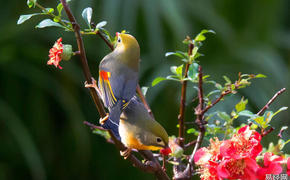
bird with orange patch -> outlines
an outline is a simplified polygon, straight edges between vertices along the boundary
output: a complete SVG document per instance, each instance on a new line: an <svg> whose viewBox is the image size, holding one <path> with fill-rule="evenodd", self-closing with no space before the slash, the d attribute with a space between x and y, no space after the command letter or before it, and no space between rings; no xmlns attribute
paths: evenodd
<svg viewBox="0 0 290 180"><path fill-rule="evenodd" d="M138 82L138 78L140 55L140 49L139 45L137 41L132 35L128 34L120 33L116 33L117 39L116 46L114 50L109 54L104 57L100 63L99 68L99 74L98 89L94 80L92 84L86 84L86 87L95 87L97 90L103 101L105 106L109 109L109 115L102 119L100 119L100 122L104 128L112 129L114 132L114 129L118 129L120 115L122 111L128 104L131 98L135 95Z"/></svg>
<svg viewBox="0 0 290 180"><path fill-rule="evenodd" d="M127 158L130 154L132 149L143 150L149 150L153 151L160 150L160 153L164 155L168 155L171 151L168 145L168 135L165 129L150 115L142 102L135 96L131 100L127 106L123 111L120 117L119 132L121 138L121 142L129 149L121 152L121 155Z"/></svg>

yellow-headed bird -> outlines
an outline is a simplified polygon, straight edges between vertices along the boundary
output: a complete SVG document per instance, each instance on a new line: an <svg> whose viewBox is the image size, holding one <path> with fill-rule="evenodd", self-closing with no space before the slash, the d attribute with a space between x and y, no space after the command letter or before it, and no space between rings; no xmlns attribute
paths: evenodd
<svg viewBox="0 0 290 180"><path fill-rule="evenodd" d="M130 99L135 95L136 89L138 82L138 78L140 53L140 49L139 45L137 41L132 35L120 33L116 33L117 37L117 41L115 49L109 54L104 57L100 63L99 68L99 79L98 86L100 90L100 96L101 96L105 106L109 109L109 117L108 116L100 121L104 128L111 129L114 131L115 135L119 136L114 129L118 128L119 121L120 115L122 111L127 105ZM106 121L108 117L110 121ZM91 85L86 87L92 87Z"/></svg>
<svg viewBox="0 0 290 180"><path fill-rule="evenodd" d="M145 107L143 103L138 100L135 95L131 100L127 106L123 111L120 117L119 132L122 143L129 149L126 151L121 153L125 158L129 155L132 149L143 150L152 150L152 151L164 149L168 149L168 135L164 128L156 121L152 118Z"/></svg>

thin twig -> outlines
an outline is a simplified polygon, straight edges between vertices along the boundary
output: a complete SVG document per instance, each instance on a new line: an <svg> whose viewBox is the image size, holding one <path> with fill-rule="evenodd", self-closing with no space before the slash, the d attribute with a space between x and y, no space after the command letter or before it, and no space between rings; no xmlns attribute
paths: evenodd
<svg viewBox="0 0 290 180"><path fill-rule="evenodd" d="M100 31L97 31L96 34L98 34L98 35L107 45L111 50L112 52L114 50L114 46L102 35Z"/></svg>
<svg viewBox="0 0 290 180"><path fill-rule="evenodd" d="M179 132L178 143L183 149L184 143L184 128L185 110L186 93L187 87L187 81L182 81L181 97L180 101L180 105L178 118L179 126ZM194 45L191 42L188 46L188 54L189 58L191 56ZM187 63L186 64L184 74L184 78L187 78L188 76L188 72L190 64L189 62Z"/></svg>
<svg viewBox="0 0 290 180"><path fill-rule="evenodd" d="M149 114L154 118L153 112L152 111L146 100L144 95L143 94L139 84L138 83L137 88L136 90L138 95L139 95L140 99L143 103Z"/></svg>
<svg viewBox="0 0 290 180"><path fill-rule="evenodd" d="M275 129L273 127L269 127L271 128L265 131L266 130L262 129L263 130L261 134L261 137L263 137L267 135L273 131Z"/></svg>
<svg viewBox="0 0 290 180"><path fill-rule="evenodd" d="M184 149L186 149L196 144L197 140L194 140L184 145Z"/></svg>
<svg viewBox="0 0 290 180"><path fill-rule="evenodd" d="M216 104L223 99L223 97L227 95L228 94L232 93L232 91L228 90L223 92L222 92L218 98L212 103L208 105L207 106L202 112L202 114L206 113L208 110Z"/></svg>
<svg viewBox="0 0 290 180"><path fill-rule="evenodd" d="M277 97L286 91L286 88L283 88L277 92L267 103L257 114L259 116L263 115L264 111L268 109L270 105L271 104L272 104Z"/></svg>

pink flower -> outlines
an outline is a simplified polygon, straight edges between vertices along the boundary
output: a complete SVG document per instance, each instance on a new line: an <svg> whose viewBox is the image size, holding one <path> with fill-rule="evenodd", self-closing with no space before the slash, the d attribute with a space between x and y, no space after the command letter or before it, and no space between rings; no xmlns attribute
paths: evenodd
<svg viewBox="0 0 290 180"><path fill-rule="evenodd" d="M59 63L62 59L61 54L62 56L63 50L62 38L59 38L55 43L51 49L49 51L49 59L47 63L47 65L53 65L57 68L62 69L62 68L59 64Z"/></svg>
<svg viewBox="0 0 290 180"><path fill-rule="evenodd" d="M198 168L198 173L200 173L200 176L202 180L221 180L223 179L219 177L217 171L218 163L217 161L221 160L220 151L220 146L222 142L215 138L215 140L211 139L210 141L210 145L208 148L204 147L199 149L195 154L194 159L196 165L200 166L199 170Z"/></svg>
<svg viewBox="0 0 290 180"><path fill-rule="evenodd" d="M223 142L220 148L220 152L223 157L226 158L240 159L245 158L251 158L255 159L259 154L262 150L262 146L260 143L261 139L261 135L257 132L253 130L252 129L251 131L249 126L243 126L238 132L238 134L234 134L232 138Z"/></svg>
<svg viewBox="0 0 290 180"><path fill-rule="evenodd" d="M290 156L287 160L287 173L289 177L290 175Z"/></svg>
<svg viewBox="0 0 290 180"><path fill-rule="evenodd" d="M268 152L264 154L264 167L260 167L257 172L257 175L259 180L264 180L266 178L266 174L279 174L281 173L283 169L282 170L281 164L283 160L283 158L279 156L273 154L273 153Z"/></svg>
<svg viewBox="0 0 290 180"><path fill-rule="evenodd" d="M252 180L256 180L256 172L258 168L259 167L254 159L248 158L244 158L240 159L226 159L224 160L218 165L217 172L219 176L220 177L224 179L235 179Z"/></svg>

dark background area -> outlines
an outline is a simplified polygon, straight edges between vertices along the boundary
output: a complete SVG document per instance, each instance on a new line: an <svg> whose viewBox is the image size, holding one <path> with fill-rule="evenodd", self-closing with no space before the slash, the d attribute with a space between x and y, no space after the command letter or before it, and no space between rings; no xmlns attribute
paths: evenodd
<svg viewBox="0 0 290 180"><path fill-rule="evenodd" d="M98 122L99 116L89 95L88 90L83 87L84 81L78 58L74 57L70 62L61 62L63 71L46 65L48 58L48 51L59 37L63 37L63 43L72 44L76 51L76 45L73 33L64 32L58 28L35 29L34 27L43 17L35 17L21 25L17 26L16 22L21 14L28 14L39 12L37 8L27 9L26 0L11 0L3 2L0 8L0 159L0 179L32 179L36 180L59 179L153 179L152 175L144 173L132 167L128 161L124 161L114 146L105 142L102 137L92 134L89 128L83 125L83 121ZM82 10L89 6L93 8L93 21L98 22L104 20L108 21L107 29L113 33L125 29L136 37L141 47L141 63L140 82L141 86L150 86L154 78L158 76L167 76L170 72L169 67L180 63L175 57L165 58L164 54L169 51L182 50L186 51L186 47L180 42L188 35L192 36L204 29L213 29L217 35L209 35L201 50L205 56L199 59L205 73L218 82L223 83L222 75L227 75L233 80L237 79L238 72L249 73L264 73L268 78L254 80L251 86L235 95L226 98L216 109L230 113L242 96L249 99L248 109L257 112L273 95L276 91L284 87L288 88L287 92L282 95L271 105L271 110L275 111L284 106L289 106L289 95L290 21L289 17L290 2L286 0L246 0L242 1L224 0L107 0L83 1L73 0L70 4L78 20L85 29L85 24L81 17ZM174 82L166 82L149 89L147 97L156 118L167 130L170 135L177 134L176 128L181 85ZM98 62L110 51L102 41L96 36L86 36L84 39L90 68L96 78L98 70ZM281 126L290 124L289 111L285 111L276 116L271 123L276 128L274 132L263 139L263 145L278 141L277 134ZM186 121L192 121L194 116L192 99L196 96L196 91L189 85L187 104ZM43 0L38 2L46 7L51 7L55 8L58 2ZM284 138L289 140L289 129ZM289 154L289 145L283 150Z"/></svg>

